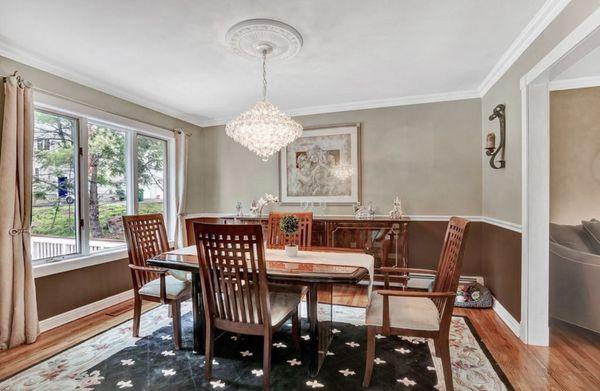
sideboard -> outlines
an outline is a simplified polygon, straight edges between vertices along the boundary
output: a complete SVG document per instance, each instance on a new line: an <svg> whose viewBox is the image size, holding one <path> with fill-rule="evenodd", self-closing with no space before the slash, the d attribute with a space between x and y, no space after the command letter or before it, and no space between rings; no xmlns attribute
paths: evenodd
<svg viewBox="0 0 600 391"><path fill-rule="evenodd" d="M347 248L362 248L365 252L373 255L375 259L376 277L378 277L377 269L383 266L389 266L408 267L408 237L409 219L372 218L359 220L352 217L343 217L315 216L313 220L312 233L312 246ZM220 217L185 217L187 245L194 245L193 223L198 222L229 224L261 224L266 235L268 220L267 216L259 217L218 216Z"/></svg>

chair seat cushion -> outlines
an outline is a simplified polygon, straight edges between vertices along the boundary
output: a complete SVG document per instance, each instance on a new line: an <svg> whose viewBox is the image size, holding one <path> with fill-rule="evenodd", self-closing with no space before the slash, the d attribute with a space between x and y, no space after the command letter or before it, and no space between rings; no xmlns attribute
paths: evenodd
<svg viewBox="0 0 600 391"><path fill-rule="evenodd" d="M394 328L428 331L435 331L439 330L439 314L437 308L432 300L428 298L389 296L390 320L390 326ZM382 326L383 322L383 296L374 291L371 296L371 301L367 309L366 316L366 325L375 326Z"/></svg>
<svg viewBox="0 0 600 391"><path fill-rule="evenodd" d="M182 281L167 274L165 281L167 299L173 300L182 298L191 294L191 284L187 281ZM138 294L160 298L160 279L155 279L139 289Z"/></svg>
<svg viewBox="0 0 600 391"><path fill-rule="evenodd" d="M269 292L271 315L271 325L275 326L281 323L287 319L290 313L296 311L301 299L301 295L296 293L288 292Z"/></svg>

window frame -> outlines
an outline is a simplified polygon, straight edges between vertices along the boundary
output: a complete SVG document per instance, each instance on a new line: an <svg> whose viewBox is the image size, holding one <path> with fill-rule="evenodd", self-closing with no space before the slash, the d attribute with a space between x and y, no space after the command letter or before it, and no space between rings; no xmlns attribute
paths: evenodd
<svg viewBox="0 0 600 391"><path fill-rule="evenodd" d="M138 190L137 155L137 136L140 135L160 140L165 142L164 195L164 209L163 213L169 238L173 237L176 220L174 190L175 192L175 134L171 131L129 118L110 113L75 101L39 92L34 92L34 109L57 115L66 116L77 120L77 146L78 150L76 163L77 213L79 219L77 243L79 253L49 258L34 260L33 264L35 277L53 274L106 262L119 260L127 257L126 244L107 250L89 253L90 239L88 161L88 142L89 138L88 123L103 125L125 133L127 139L126 170L127 214L135 214L138 210L137 194Z"/></svg>

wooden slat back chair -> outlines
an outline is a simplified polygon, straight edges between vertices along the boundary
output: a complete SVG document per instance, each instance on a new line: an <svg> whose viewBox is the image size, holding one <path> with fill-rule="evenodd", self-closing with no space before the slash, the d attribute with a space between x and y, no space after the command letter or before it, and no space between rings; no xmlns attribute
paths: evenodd
<svg viewBox="0 0 600 391"><path fill-rule="evenodd" d="M396 335L430 338L434 340L436 354L442 361L445 385L447 390L453 390L452 374L449 347L449 333L455 298L462 266L462 260L470 221L457 217L452 217L448 224L442 249L438 264L437 271L425 269L388 267L381 268L384 275L384 289L374 292L371 297L371 302L367 310L366 320L367 328L367 340L366 369L363 383L363 387L368 387L372 374L375 349L376 334L380 333L387 336L391 334ZM390 290L389 279L389 274L399 274L402 279L410 273L430 274L436 276L432 292Z"/></svg>
<svg viewBox="0 0 600 391"><path fill-rule="evenodd" d="M201 272L201 281L206 323L205 375L208 380L212 375L212 360L214 352L215 329L244 334L264 336L263 359L263 389L269 388L272 339L273 333L283 325L287 319L292 318L292 332L296 345L299 346L298 339L299 328L297 307L300 301L300 294L291 292L270 292L264 255L264 245L261 225L239 225L195 223L194 230Z"/></svg>
<svg viewBox="0 0 600 391"><path fill-rule="evenodd" d="M270 248L282 248L286 245L290 244L294 244L298 245L300 249L307 249L311 246L312 236L312 232L313 212L270 212L268 220L268 237L267 246ZM288 215L292 215L298 218L299 222L299 228L298 233L289 236L282 232L279 225L280 221L283 217Z"/></svg>
<svg viewBox="0 0 600 391"><path fill-rule="evenodd" d="M147 215L134 215L122 217L127 244L130 269L134 291L134 301L133 336L137 337L139 334L142 300L146 300L170 305L169 311L173 319L174 348L179 349L181 345L180 302L191 298L191 287L189 283L176 279L168 274L167 269L148 266L145 261L157 255L170 250L168 239L162 214L149 214Z"/></svg>

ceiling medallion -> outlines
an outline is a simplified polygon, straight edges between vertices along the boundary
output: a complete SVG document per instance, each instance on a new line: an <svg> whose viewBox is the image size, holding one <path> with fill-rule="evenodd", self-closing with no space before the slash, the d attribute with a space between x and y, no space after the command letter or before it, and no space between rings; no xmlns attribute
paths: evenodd
<svg viewBox="0 0 600 391"><path fill-rule="evenodd" d="M303 128L300 124L292 119L267 100L267 86L266 63L267 57L289 58L298 53L302 45L302 39L299 33L290 26L280 22L263 19L254 19L239 23L232 27L227 34L227 39L236 53L245 57L253 58L258 57L262 58L262 79L263 84L262 93L262 100L256 103L248 110L226 124L226 134L234 140L258 155L263 161L267 161L271 156L301 136Z"/></svg>
<svg viewBox="0 0 600 391"><path fill-rule="evenodd" d="M256 49L258 44L265 43L273 49L269 54L269 60L278 59L288 59L296 55L300 50L303 44L302 38L299 32L292 27L286 24L275 20L265 19L250 19L236 24L230 28L226 35L226 39L233 51L240 56L248 58L262 58L262 52Z"/></svg>

